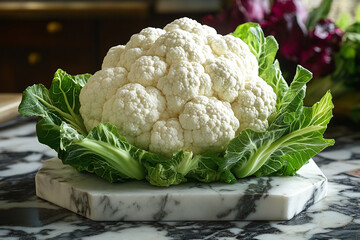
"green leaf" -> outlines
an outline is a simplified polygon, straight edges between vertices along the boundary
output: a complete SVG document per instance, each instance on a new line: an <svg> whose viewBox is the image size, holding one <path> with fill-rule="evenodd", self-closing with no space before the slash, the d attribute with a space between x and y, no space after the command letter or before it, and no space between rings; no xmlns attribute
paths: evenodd
<svg viewBox="0 0 360 240"><path fill-rule="evenodd" d="M289 88L287 83L282 75L282 73L280 69L279 63L276 59L275 62L269 68L265 70L262 77L267 83L269 85L272 87L276 95L277 95L276 112L279 110L281 105L282 105L284 96L288 89Z"/></svg>
<svg viewBox="0 0 360 240"><path fill-rule="evenodd" d="M300 67L299 73L293 86L289 88L288 92L290 91L286 107L283 107L283 114L279 114L270 126L268 131L262 132L257 132L249 129L241 132L237 137L230 141L225 156L226 161L222 168L229 169L239 178L247 177L252 175L261 176L272 174L292 175L306 162L313 156L326 147L334 144L333 140L323 139L323 134L332 116L333 105L331 101L331 95L328 91L320 101L310 108L302 107L301 100L303 96L299 98L293 95L300 89L300 93L303 93L302 89L301 82L306 82L309 76ZM306 75L300 77L300 73ZM297 105L297 107L291 107L291 105Z"/></svg>
<svg viewBox="0 0 360 240"><path fill-rule="evenodd" d="M355 21L358 23L360 23L360 4L358 4L355 11Z"/></svg>
<svg viewBox="0 0 360 240"><path fill-rule="evenodd" d="M22 96L22 100L19 106L18 110L20 114L26 117L32 116L47 117L48 117L48 110L47 104L51 104L52 102L47 88L41 84L37 84L39 85L34 85L29 87L23 92Z"/></svg>
<svg viewBox="0 0 360 240"><path fill-rule="evenodd" d="M188 181L184 176L192 169L196 168L198 163L198 157L193 158L193 152L188 152L180 151L175 153L174 153L172 157L170 158L163 157L159 155L145 156L144 165L147 171L146 179L153 185L166 187L172 185L173 185Z"/></svg>
<svg viewBox="0 0 360 240"><path fill-rule="evenodd" d="M249 47L251 52L255 55L255 57L259 60L261 55L263 46L265 43L265 38L262 30L259 25L260 24L248 22L250 23L245 23L238 26L234 32L233 31L232 35L239 38L245 42Z"/></svg>
<svg viewBox="0 0 360 240"><path fill-rule="evenodd" d="M71 76L64 71L60 69L56 71L56 72L49 91L49 94L52 101L52 105L56 106L59 109L58 112L61 113L68 123L70 123L80 134L86 135L87 131L83 123L83 120L81 116L79 111L80 105L79 97L82 87L86 84L87 80L91 75L87 74Z"/></svg>
<svg viewBox="0 0 360 240"><path fill-rule="evenodd" d="M59 130L61 122L66 122L83 135L87 134L82 118L79 112L80 103L79 102L79 96L81 89L85 84L90 75L88 74L73 76L67 74L62 70L59 69L55 74L50 90L41 84L34 85L27 88L23 93L23 97L18 110L21 115L26 116L38 116L39 118L37 125L37 135L41 143L46 144L55 150L59 152L60 136Z"/></svg>
<svg viewBox="0 0 360 240"><path fill-rule="evenodd" d="M179 184L187 181L185 177L180 173L177 172L175 167L172 163L168 162L153 164L147 161L143 163L145 168L146 168L147 172L146 178L149 183L153 185L167 187L167 186Z"/></svg>
<svg viewBox="0 0 360 240"><path fill-rule="evenodd" d="M308 83L312 78L312 73L308 70L299 65L298 64L294 78L284 96L279 104L278 108L279 110L279 114L281 114L285 112L296 112L296 108L297 109L303 105L302 103L304 96L305 98L306 87L306 83Z"/></svg>
<svg viewBox="0 0 360 240"><path fill-rule="evenodd" d="M306 25L307 29L311 30L312 29L313 29L317 22L322 19L327 17L330 11L332 3L332 0L322 0L318 7L313 9L309 14L307 18Z"/></svg>
<svg viewBox="0 0 360 240"><path fill-rule="evenodd" d="M159 186L168 186L181 183L187 181L186 176L189 172L198 167L199 156L193 156L192 152L179 151L179 152L174 153L172 157L170 158L163 157L159 155L151 156L144 156L144 165L147 171L147 175L146 178L151 184Z"/></svg>
<svg viewBox="0 0 360 240"><path fill-rule="evenodd" d="M262 49L262 52L259 59L259 76L263 78L265 77L264 72L270 67L271 67L274 62L275 57L279 47L277 42L273 36L267 36L266 39L265 44Z"/></svg>
<svg viewBox="0 0 360 240"><path fill-rule="evenodd" d="M303 108L299 117L296 121L292 122L288 133L277 140L277 144L281 144L281 151L273 154L275 161L280 161L283 166L279 171L283 175L291 175L301 168L308 160L326 147L334 144L334 140L324 139L323 134L332 116L333 105L331 101L331 95L328 91L318 103L314 104L312 108ZM268 168L274 168L274 163L271 161L267 161L255 175L260 176L267 175L274 172L269 172Z"/></svg>
<svg viewBox="0 0 360 240"><path fill-rule="evenodd" d="M351 14L347 12L343 12L343 14L342 12L336 22L336 26L345 31L347 29L351 22Z"/></svg>
<svg viewBox="0 0 360 240"><path fill-rule="evenodd" d="M160 157L150 158L146 156L143 157L143 163L147 173L146 178L151 184L159 186L168 186L188 181L190 179L203 182L218 182L235 183L236 181L235 177L229 170L225 169L224 170L219 168L220 165L225 159L215 154L195 155L194 157L192 152L179 151L173 154L171 158Z"/></svg>
<svg viewBox="0 0 360 240"><path fill-rule="evenodd" d="M102 123L92 129L86 137L80 134L69 125L63 122L60 127L61 150L66 151L60 157L64 164L68 164L79 170L93 172L111 182L118 181L122 181L126 179L134 179L141 180L145 178L145 171L141 163L142 157L145 151L128 144L124 138L118 134L116 127L110 124Z"/></svg>
<svg viewBox="0 0 360 240"><path fill-rule="evenodd" d="M191 170L187 175L188 178L195 179L198 181L205 182L219 182L232 183L236 183L236 179L234 175L227 169L221 170L223 169L220 169L221 164L225 161L223 156L218 156L218 154L206 154L204 155L198 155L199 159L197 168Z"/></svg>
<svg viewBox="0 0 360 240"><path fill-rule="evenodd" d="M256 132L252 130L247 130L243 131L234 139L229 144L225 156L225 161L222 165L222 169L231 169L237 177L244 177L252 175L263 176L263 175L276 174L291 175L298 169L315 153L320 151L327 146L333 144L332 140L326 140L322 138L322 131L319 129L312 131L313 127L299 126L301 121L306 119L304 115L308 116L312 115L302 106L306 91L306 84L312 79L312 73L300 66L297 67L295 76L290 86L288 86L281 72L278 61L273 62L278 48L276 41L271 37L264 38L264 34L258 24L250 23L238 26L233 35L242 39L249 47L251 51L256 57L259 63L259 76L263 78L273 89L277 96L276 111L274 119L271 119L269 129L265 132ZM313 12L313 17L323 16L328 13L326 6ZM300 147L305 146L310 142L307 138L309 134L316 136L311 143L314 146L301 151ZM301 132L298 129L306 129L311 132L301 131L302 138L297 136L292 139L293 134ZM285 139L288 139L291 145L287 147L287 143L281 142ZM332 5L330 1L326 1L323 3ZM313 132L318 132L317 135Z"/></svg>
<svg viewBox="0 0 360 240"><path fill-rule="evenodd" d="M259 67L259 76L264 78L264 72L273 64L276 54L278 50L278 44L273 36L264 37L264 34L259 24L248 22L250 23L245 23L238 26L232 35L241 39L249 46L250 50L255 56L258 61Z"/></svg>
<svg viewBox="0 0 360 240"><path fill-rule="evenodd" d="M47 145L53 149L57 152L61 151L60 150L60 126L62 122L62 118L61 120L57 115L50 112L47 117L39 117L39 118L36 125L36 130L39 142Z"/></svg>

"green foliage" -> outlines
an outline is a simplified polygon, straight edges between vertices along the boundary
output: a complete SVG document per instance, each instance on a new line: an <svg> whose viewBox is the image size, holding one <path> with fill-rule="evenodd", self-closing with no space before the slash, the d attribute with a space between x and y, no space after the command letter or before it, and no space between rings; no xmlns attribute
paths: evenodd
<svg viewBox="0 0 360 240"><path fill-rule="evenodd" d="M104 178L110 182L123 181L126 179L134 179L141 180L145 178L145 172L140 162L144 151L134 147L126 142L125 138L119 135L116 128L112 125L106 123L102 123L92 129L86 137L80 134L66 123L62 123L60 127L60 149L66 151L61 156L63 163L71 165L80 171L92 172Z"/></svg>
<svg viewBox="0 0 360 240"><path fill-rule="evenodd" d="M250 22L238 26L232 35L241 39L249 46L251 52L254 54L258 61L259 67L259 77L263 77L265 70L269 68L273 64L276 54L278 50L278 44L273 36L264 37L264 34L259 24Z"/></svg>
<svg viewBox="0 0 360 240"><path fill-rule="evenodd" d="M50 90L41 84L34 85L27 88L23 93L23 97L18 109L20 114L24 116L38 116L39 118L37 125L37 134L40 142L46 144L55 150L59 152L59 126L63 121L69 124L81 134L86 135L87 133L83 120L79 112L80 104L79 99L79 95L82 88L86 83L91 74L87 74L72 76L59 69L55 74Z"/></svg>
<svg viewBox="0 0 360 240"><path fill-rule="evenodd" d="M336 26L340 28L342 30L346 30L346 28L350 25L351 19L351 14L347 12L343 12L343 14L342 12L336 22Z"/></svg>
<svg viewBox="0 0 360 240"><path fill-rule="evenodd" d="M332 0L323 0L319 5L318 7L313 9L309 14L307 18L306 25L307 29L313 29L317 22L322 19L327 17L330 11L332 3Z"/></svg>
<svg viewBox="0 0 360 240"><path fill-rule="evenodd" d="M328 91L321 100L310 108L302 107L300 99L297 96L290 101L287 107L284 105L283 109L270 126L268 131L264 132L256 132L250 129L242 131L239 135L231 141L225 155L226 163L223 168L231 168L238 178L246 177L252 175L261 176L273 174L280 175L292 175L313 156L326 147L334 144L333 140L324 139L323 134L332 116L333 105L331 101L331 95Z"/></svg>

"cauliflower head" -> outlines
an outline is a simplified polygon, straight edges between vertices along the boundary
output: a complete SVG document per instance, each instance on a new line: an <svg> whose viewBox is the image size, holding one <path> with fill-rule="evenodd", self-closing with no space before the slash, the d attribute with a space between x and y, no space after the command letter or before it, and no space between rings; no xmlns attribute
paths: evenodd
<svg viewBox="0 0 360 240"><path fill-rule="evenodd" d="M243 130L248 128L258 131L265 131L275 110L276 95L271 87L258 76L258 62L246 44L240 39L230 35L224 36L217 34L216 30L188 18L180 18L167 25L162 29L149 27L134 35L126 44L112 47L103 60L102 68L90 78L80 94L80 111L87 129L90 130L101 122L108 122L116 126L120 134L137 147L168 156L180 150L192 151L196 154L206 152L218 152L224 150L230 140Z"/></svg>

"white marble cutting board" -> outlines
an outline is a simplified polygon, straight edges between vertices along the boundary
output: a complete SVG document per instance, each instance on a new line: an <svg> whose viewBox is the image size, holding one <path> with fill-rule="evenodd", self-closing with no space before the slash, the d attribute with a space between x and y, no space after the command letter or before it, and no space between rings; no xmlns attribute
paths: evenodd
<svg viewBox="0 0 360 240"><path fill-rule="evenodd" d="M285 220L290 219L294 216L326 196L327 188L327 179L312 159L298 171L298 176L288 177L272 177L250 178L240 180L235 184L227 184L217 183L213 184L195 183L188 183L166 188L152 186L146 182L134 182L111 184L94 175L79 173L70 166L64 165L57 157L46 161L36 175L36 192L37 196L93 220L104 221L187 221L208 220L212 221L235 220Z"/></svg>

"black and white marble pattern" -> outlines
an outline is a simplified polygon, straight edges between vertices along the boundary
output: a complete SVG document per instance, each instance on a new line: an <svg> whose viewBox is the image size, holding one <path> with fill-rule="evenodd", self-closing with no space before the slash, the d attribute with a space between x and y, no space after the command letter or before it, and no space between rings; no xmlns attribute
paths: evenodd
<svg viewBox="0 0 360 240"><path fill-rule="evenodd" d="M189 183L172 186L168 188L155 187L144 181L137 181L115 184L111 184L91 174L80 173L70 166L64 165L57 157L46 161L38 172L35 179L37 196L91 219L101 221L189 221L193 220L214 221L239 220L288 220L325 197L327 189L327 180L312 159L299 171L297 176L289 177L266 177L241 179L235 184L214 183L210 184L200 183Z"/></svg>
<svg viewBox="0 0 360 240"><path fill-rule="evenodd" d="M0 239L228 239L343 239L360 239L360 134L354 133L350 136L342 136L337 138L336 145L317 155L314 160L328 179L328 192L326 198L313 205L290 220L284 221L222 221L142 222L131 222L117 221L105 222L93 221L36 197L34 176L45 160L54 157L56 153L37 141L35 133L35 122L20 118L4 125L0 126Z"/></svg>

